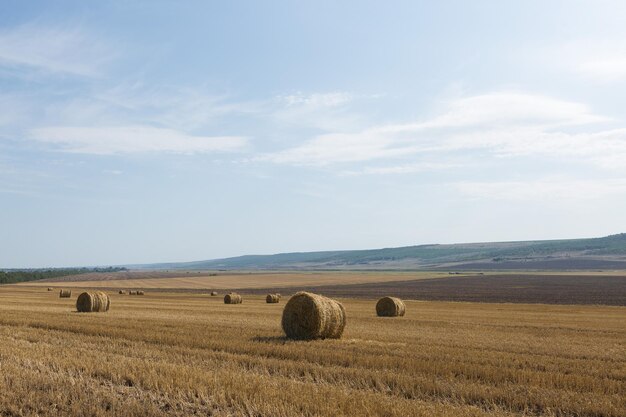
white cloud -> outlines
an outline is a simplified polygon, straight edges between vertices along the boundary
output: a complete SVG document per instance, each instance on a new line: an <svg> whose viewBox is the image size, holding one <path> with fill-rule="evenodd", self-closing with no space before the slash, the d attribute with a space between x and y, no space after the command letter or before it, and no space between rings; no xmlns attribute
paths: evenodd
<svg viewBox="0 0 626 417"><path fill-rule="evenodd" d="M135 117L139 118L180 130L195 130L215 125L232 115L240 116L261 113L262 109L258 103L234 101L228 95L213 94L204 90L200 85L193 88L182 88L171 86L147 86L140 83L135 84L123 84L109 90L101 91L96 95L96 99L112 113L120 112L127 117Z"/></svg>
<svg viewBox="0 0 626 417"><path fill-rule="evenodd" d="M342 171L341 174L347 176L370 175L383 175L406 174L441 170L445 170L464 167L464 164L456 163L418 163L416 164L406 164L394 166L368 167L358 170L352 170Z"/></svg>
<svg viewBox="0 0 626 417"><path fill-rule="evenodd" d="M563 73L572 73L593 81L603 83L612 83L626 79L626 46L623 41L617 42L606 39L579 39L556 45L535 45L531 48L515 52L515 58L520 59L520 65L526 65L530 63L543 69L551 69Z"/></svg>
<svg viewBox="0 0 626 417"><path fill-rule="evenodd" d="M571 133L572 129L588 128L591 124L610 120L595 114L584 104L537 95L514 92L498 92L453 100L448 103L444 112L429 119L412 123L375 126L361 131L349 133L331 133L319 135L296 147L271 154L264 155L260 158L278 163L298 165L324 165L405 157L414 154L439 154L472 150L479 150L495 156L516 156L537 153L556 154L565 153L590 156L587 152L592 151L599 160L611 150L620 152L626 161L625 137L623 130L599 131L592 133Z"/></svg>
<svg viewBox="0 0 626 417"><path fill-rule="evenodd" d="M172 88L136 89L123 94L121 88L102 91L93 96L63 97L39 97L35 95L0 94L0 141L15 142L21 138L52 146L57 150L76 153L109 154L137 152L166 152L189 153L216 152L236 152L245 150L249 139L244 135L237 133L220 136L195 133L223 130L219 124L231 113L253 110L214 96L203 95L197 92Z"/></svg>
<svg viewBox="0 0 626 417"><path fill-rule="evenodd" d="M459 182L451 185L464 195L475 198L494 200L504 200L525 202L538 200L551 201L574 200L591 200L626 195L626 179L579 180L557 179L546 179L527 181L483 182Z"/></svg>
<svg viewBox="0 0 626 417"><path fill-rule="evenodd" d="M515 128L508 130L497 130L462 134L451 136L447 142L446 150L481 149L486 150L495 156L510 157L538 154L557 156L562 157L567 156L580 158L604 167L609 168L613 165L610 161L620 160L622 164L626 161L626 129L602 130L596 132L572 133L559 131L555 132L528 127L530 128Z"/></svg>
<svg viewBox="0 0 626 417"><path fill-rule="evenodd" d="M308 94L298 93L287 95L280 95L265 104L263 110L266 117L278 131L289 129L305 129L310 128L325 131L345 131L362 125L360 115L353 111L356 104L373 96L357 95L346 92L336 91L334 92L321 92Z"/></svg>
<svg viewBox="0 0 626 417"><path fill-rule="evenodd" d="M606 118L593 114L585 104L561 100L542 95L513 92L496 92L487 94L458 99L449 103L448 109L444 114L416 127L429 128L464 127L488 124L490 126L517 126L540 125L544 127L553 127L569 125L578 125L608 120Z"/></svg>
<svg viewBox="0 0 626 417"><path fill-rule="evenodd" d="M578 65L578 69L581 73L594 78L609 81L614 81L626 78L626 55L616 56L592 59L582 62Z"/></svg>
<svg viewBox="0 0 626 417"><path fill-rule="evenodd" d="M30 139L58 146L62 151L74 153L97 154L114 154L148 152L197 153L216 152L234 152L241 151L246 147L247 139L239 136L196 136L170 129L141 126L117 126L115 127L49 127L32 129L29 135Z"/></svg>
<svg viewBox="0 0 626 417"><path fill-rule="evenodd" d="M325 165L334 163L362 161L399 156L407 152L407 147L398 147L391 136L387 136L368 131L355 134L344 134L338 133L321 135L297 147L272 154L261 156L260 159L268 160L273 162L297 165Z"/></svg>
<svg viewBox="0 0 626 417"><path fill-rule="evenodd" d="M112 49L104 45L101 41L89 36L79 29L49 28L26 25L0 31L0 66L23 66L47 71L65 73L84 76L95 76L99 74L102 68L114 55Z"/></svg>
<svg viewBox="0 0 626 417"><path fill-rule="evenodd" d="M314 108L327 107L335 107L346 104L353 100L353 95L345 92L314 93L307 95L299 92L295 94L279 96L278 99L288 105L288 106L303 105Z"/></svg>

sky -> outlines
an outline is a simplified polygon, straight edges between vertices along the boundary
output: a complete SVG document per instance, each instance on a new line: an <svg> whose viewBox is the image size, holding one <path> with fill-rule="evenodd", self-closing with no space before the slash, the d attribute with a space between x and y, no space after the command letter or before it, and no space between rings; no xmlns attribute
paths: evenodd
<svg viewBox="0 0 626 417"><path fill-rule="evenodd" d="M626 231L626 3L622 1L315 1L39 1L3 0L0 4L0 268L77 266L200 260L242 255L301 251L377 248L422 244L597 237Z"/></svg>

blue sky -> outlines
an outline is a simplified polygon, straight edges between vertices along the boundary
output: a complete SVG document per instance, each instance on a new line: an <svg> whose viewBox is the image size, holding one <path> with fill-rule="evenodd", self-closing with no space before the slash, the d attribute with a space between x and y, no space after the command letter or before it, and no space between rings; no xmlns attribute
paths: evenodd
<svg viewBox="0 0 626 417"><path fill-rule="evenodd" d="M440 1L249 2L167 1L4 1L0 5L0 267L32 267L198 260L253 253L370 248L435 243L587 237L626 232L626 3L619 1Z"/></svg>

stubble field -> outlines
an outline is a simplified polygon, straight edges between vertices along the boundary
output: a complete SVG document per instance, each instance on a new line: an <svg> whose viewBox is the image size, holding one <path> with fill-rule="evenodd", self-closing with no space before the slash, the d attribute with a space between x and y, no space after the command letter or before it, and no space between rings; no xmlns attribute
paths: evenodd
<svg viewBox="0 0 626 417"><path fill-rule="evenodd" d="M349 319L343 339L302 342L285 341L279 323L285 299L279 304L267 304L260 295L245 295L242 305L224 305L221 298L200 294L148 293L144 297L111 294L111 310L107 313L80 314L75 312L76 289L70 299L59 299L56 292L14 286L0 288L0 415L153 416L224 415L277 416L414 416L550 415L555 416L626 416L626 308L605 306L564 306L407 301L407 315L402 318L377 318L374 313L375 300L343 299Z"/></svg>
<svg viewBox="0 0 626 417"><path fill-rule="evenodd" d="M248 289L258 288L300 287L307 286L359 284L416 280L439 278L448 276L447 272L336 272L221 272L217 273L189 271L173 272L152 271L148 272L138 271L125 271L112 273L92 273L23 283L18 285L44 287L52 285L60 285L67 288L74 287L106 288L115 289L138 288L168 290Z"/></svg>

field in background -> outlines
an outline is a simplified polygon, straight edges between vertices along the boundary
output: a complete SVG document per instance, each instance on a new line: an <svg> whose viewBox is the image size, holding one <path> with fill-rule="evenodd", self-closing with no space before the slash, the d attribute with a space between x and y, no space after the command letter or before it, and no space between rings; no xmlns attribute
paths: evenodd
<svg viewBox="0 0 626 417"><path fill-rule="evenodd" d="M62 278L19 284L25 286L66 288L139 289L173 291L186 291L233 290L262 294L272 291L289 294L301 289L317 291L340 297L377 297L381 294L397 294L403 298L424 300L566 304L589 304L626 305L626 271L532 272L521 273L516 272L453 274L438 272L294 272L216 273L201 272L178 273L153 271L149 272L120 272L111 274L88 274L84 276L70 276L66 282L58 282ZM98 279L101 275L105 275L105 280Z"/></svg>
<svg viewBox="0 0 626 417"><path fill-rule="evenodd" d="M360 284L317 286L303 286L298 289L321 292L332 296L358 298L370 298L377 297L381 294L396 294L406 299L437 301L457 301L511 303L574 304L626 305L626 274L616 276L606 275L565 275L549 274L545 275L527 274L498 274L496 275L456 275L430 279L389 282L373 282ZM246 289L245 291L260 294L267 293L270 289ZM288 294L294 290L293 288L271 289L283 294Z"/></svg>
<svg viewBox="0 0 626 417"><path fill-rule="evenodd" d="M377 282L386 282L447 277L449 273L441 272L266 272L218 273L198 272L174 272L152 271L150 272L123 272L108 274L103 279L100 274L86 274L89 278L81 281L80 276L71 276L66 280L62 279L46 280L26 283L22 285L37 286L47 286L107 288L184 289L236 289L288 287L355 284Z"/></svg>
<svg viewBox="0 0 626 417"><path fill-rule="evenodd" d="M3 415L171 416L206 415L338 416L342 415L429 416L537 415L626 416L626 307L568 306L431 302L407 301L407 316L396 319L374 317L374 300L343 299L349 320L343 339L309 342L285 341L279 326L283 304L266 304L261 296L246 295L243 305L224 305L221 298L191 293L148 293L143 297L112 294L111 311L99 314L74 313L76 291L71 299L59 299L57 294L43 288L0 287L0 409Z"/></svg>

